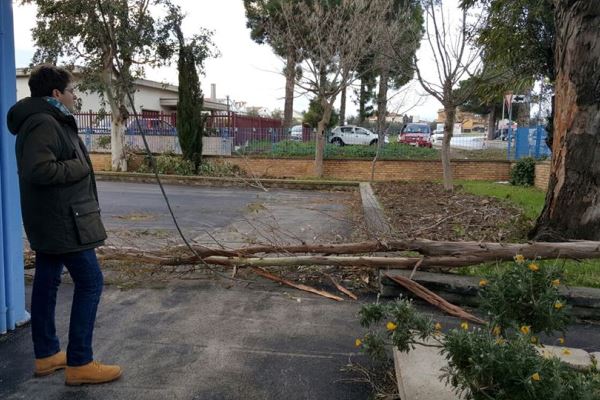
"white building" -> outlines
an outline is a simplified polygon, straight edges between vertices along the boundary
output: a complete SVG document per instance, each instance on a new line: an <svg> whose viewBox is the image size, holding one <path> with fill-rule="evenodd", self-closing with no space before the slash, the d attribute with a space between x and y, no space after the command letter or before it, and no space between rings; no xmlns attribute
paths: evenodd
<svg viewBox="0 0 600 400"><path fill-rule="evenodd" d="M177 111L178 95L178 87L173 85L166 84L144 79L137 79L134 84L136 90L134 94L134 103L138 111L145 113L171 113ZM106 112L111 112L107 104L104 108L100 94L93 92L83 92L77 91L76 94L81 100L81 112L87 112L98 113L103 107ZM30 91L28 85L28 81L30 72L30 68L17 68L17 100L30 96ZM227 105L220 102L216 99L216 84L211 85L211 97L204 99L203 109L209 111L227 111ZM77 69L74 70L75 84L76 85L78 77Z"/></svg>

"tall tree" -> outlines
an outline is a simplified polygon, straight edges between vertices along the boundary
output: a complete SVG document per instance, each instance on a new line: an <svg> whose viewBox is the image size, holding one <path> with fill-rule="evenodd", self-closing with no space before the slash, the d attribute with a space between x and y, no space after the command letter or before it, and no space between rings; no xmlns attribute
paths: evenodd
<svg viewBox="0 0 600 400"><path fill-rule="evenodd" d="M172 26L178 41L178 77L179 84L177 118L177 133L184 158L193 162L196 173L202 160L202 139L204 135L205 119L202 114L203 96L198 75L203 71L204 60L213 54L212 50L213 46L211 40L212 32L204 30L189 40L185 38L181 29L181 24L184 17L179 7L172 6L170 11Z"/></svg>
<svg viewBox="0 0 600 400"><path fill-rule="evenodd" d="M176 50L176 43L166 25L166 19L152 17L150 7L166 7L169 0L98 0L94 1L74 0L55 1L51 0L23 0L23 3L34 3L37 7L37 24L33 31L33 36L37 49L33 59L33 63L46 62L56 63L60 59L67 59L68 63L82 67L80 89L99 92L109 105L112 115L111 141L112 167L114 171L125 171L127 167L124 140L124 127L130 111L127 106L126 93L133 93L133 83L136 78L143 76L145 67L161 66L168 62Z"/></svg>
<svg viewBox="0 0 600 400"><path fill-rule="evenodd" d="M345 74L344 71L356 71L360 61L373 50L374 38L381 36L382 23L391 6L391 2L387 0L316 0L303 2L282 2L281 14L285 22L281 24L269 24L268 28L270 39L283 45L293 43L302 49L303 63L303 73L297 76L296 84L302 89L312 94L319 99L323 108L323 115L317 127L317 142L315 154L315 176L323 176L323 159L325 144L325 130L330 120L334 102L338 94L357 78L356 74Z"/></svg>
<svg viewBox="0 0 600 400"><path fill-rule="evenodd" d="M251 31L251 38L256 42L260 44L268 43L278 55L285 59L284 75L286 80L285 91L283 127L287 128L291 127L293 120L293 111L294 93L297 70L297 66L301 59L301 51L296 42L292 41L283 43L275 41L269 36L268 24L274 24L276 25L285 23L281 13L281 5L286 0L244 0L247 21L246 25Z"/></svg>
<svg viewBox="0 0 600 400"><path fill-rule="evenodd" d="M550 179L544 208L531 234L534 239L552 241L571 239L600 240L600 169L598 159L600 152L600 40L598 36L598 28L600 24L600 2L584 0L554 0L555 12L556 40L554 65L556 66L556 77L554 109L554 135Z"/></svg>
<svg viewBox="0 0 600 400"><path fill-rule="evenodd" d="M555 31L554 14L554 0L462 0L461 5L467 8L477 4L481 9L481 13L486 16L486 23L477 27L474 45L483 47L483 57L486 63L498 70L505 71L505 89L522 94L530 94L535 80L541 81L548 79L551 87L556 77L554 50ZM517 106L517 118L521 126L527 123L529 119L529 103L524 103ZM552 136L552 122L547 127L550 139Z"/></svg>
<svg viewBox="0 0 600 400"><path fill-rule="evenodd" d="M423 33L423 13L420 0L393 0L393 8L387 16L385 34L380 40L377 53L373 59L375 70L378 75L379 83L377 98L377 131L379 135L378 146L382 147L386 117L388 113L388 91L393 90L398 90L412 79L414 72L412 61L420 44Z"/></svg>
<svg viewBox="0 0 600 400"><path fill-rule="evenodd" d="M457 25L457 31L454 35L450 31L451 24L443 8L443 2L438 0L424 0L423 5L426 17L426 38L433 56L436 68L437 78L430 79L422 75L423 66L420 66L415 57L415 66L418 80L424 90L435 98L442 104L446 117L442 147L443 185L446 190L453 190L452 175L450 160L450 146L456 114L456 108L464 103L472 94L467 90L457 90L460 81L480 72L480 50L470 47L469 43L472 39L472 35L467 18L467 8L463 9Z"/></svg>

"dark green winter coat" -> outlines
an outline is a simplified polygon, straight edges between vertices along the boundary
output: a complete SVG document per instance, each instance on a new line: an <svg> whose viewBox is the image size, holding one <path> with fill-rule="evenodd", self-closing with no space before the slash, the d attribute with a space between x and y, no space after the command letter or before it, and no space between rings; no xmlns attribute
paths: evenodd
<svg viewBox="0 0 600 400"><path fill-rule="evenodd" d="M101 218L95 179L90 158L84 145L77 133L77 127L74 117L66 115L43 99L35 97L22 99L10 109L7 118L9 130L17 136L15 149L19 175L21 206L24 227L32 249L41 253L61 254L94 248L103 244L106 234Z"/></svg>

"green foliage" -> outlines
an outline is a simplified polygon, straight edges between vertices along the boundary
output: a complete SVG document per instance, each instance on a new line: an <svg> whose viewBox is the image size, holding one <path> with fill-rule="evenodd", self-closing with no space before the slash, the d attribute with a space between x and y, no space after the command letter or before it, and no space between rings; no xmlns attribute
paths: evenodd
<svg viewBox="0 0 600 400"><path fill-rule="evenodd" d="M99 136L96 143L100 148L102 148L106 149L110 147L111 141L111 136L109 135L101 135L103 136Z"/></svg>
<svg viewBox="0 0 600 400"><path fill-rule="evenodd" d="M512 185L527 186L533 186L535 181L535 166L536 160L530 157L526 157L517 161L517 162L511 171L511 175L510 182Z"/></svg>
<svg viewBox="0 0 600 400"><path fill-rule="evenodd" d="M309 157L314 156L315 152L315 142L284 141L273 143L267 140L262 141L254 141L236 152L241 155L262 155L270 157L288 157L292 158ZM439 159L439 150L412 146L393 142L386 145L380 150L379 160L412 159ZM362 145L346 146L338 146L331 144L327 144L325 148L325 158L330 159L373 159L377 150L376 146L366 146Z"/></svg>
<svg viewBox="0 0 600 400"><path fill-rule="evenodd" d="M415 309L411 301L406 299L400 299L391 303L368 305L363 306L359 312L360 322L361 326L367 328L371 328L384 321L386 325L378 329L374 329L366 335L362 341L362 349L370 355L379 358L386 355L382 350L382 338L386 338L390 343L401 351L407 352L414 348L414 344L419 343L435 333L435 329L433 321L428 317L424 316Z"/></svg>
<svg viewBox="0 0 600 400"><path fill-rule="evenodd" d="M583 374L573 370L553 357L542 357L531 343L527 335L516 333L504 338L498 337L488 331L479 329L470 331L453 329L445 336L443 352L448 360L448 366L444 375L447 381L468 399L477 400L526 400L549 399L563 400L592 399L598 395L597 375L592 374Z"/></svg>
<svg viewBox="0 0 600 400"><path fill-rule="evenodd" d="M205 51L196 51L197 48L206 49L213 33L207 32L202 36L193 38L187 43L180 28L183 16L178 8L173 8L172 14L178 19L173 25L179 42L179 55L178 64L179 82L186 83L179 86L178 99L177 133L184 159L191 161L196 171L201 163L202 153L202 138L204 134L205 118L202 114L203 98L197 68L202 66L205 58L209 54Z"/></svg>
<svg viewBox="0 0 600 400"><path fill-rule="evenodd" d="M462 5L467 7L478 5L483 8L483 12L487 17L487 22L478 28L477 43L484 48L484 61L513 71L514 76L535 77L545 76L555 81L554 48L555 27L554 22L554 2L550 0L462 0Z"/></svg>
<svg viewBox="0 0 600 400"><path fill-rule="evenodd" d="M497 273L490 275L488 279L481 282L490 282L481 288L481 309L487 313L492 324L503 329L511 328L518 329L524 325L529 326L532 333L544 332L549 334L554 331L565 331L570 319L568 312L569 308L566 304L566 300L559 295L558 288L564 279L562 271L558 266L542 266L534 261L530 262L519 258L519 261L510 264Z"/></svg>
<svg viewBox="0 0 600 400"><path fill-rule="evenodd" d="M308 125L313 128L316 128L319 122L322 118L324 112L323 107L318 98L314 98L310 101L308 110L304 113L303 118L303 123ZM339 121L339 113L334 109L332 112L328 125L325 127L328 129L335 127Z"/></svg>
<svg viewBox="0 0 600 400"><path fill-rule="evenodd" d="M484 288L482 293L483 307L489 318L489 323L481 328L470 328L468 323L462 322L459 329L450 329L443 337L440 333L441 326L417 312L409 300L401 299L391 303L364 305L359 312L360 324L370 330L355 344L368 354L377 357L385 357L386 345L392 345L400 351L409 351L414 345L426 341L428 346L437 344L448 363L443 376L455 389L469 400L530 400L549 399L556 400L597 399L600 394L600 374L594 369L587 373L574 370L564 364L557 358L538 349L539 341L531 333L564 330L568 321L568 308L558 294L557 286L561 284L561 273L559 269L526 262L523 257L517 256L513 265L506 271L490 277L481 283Z"/></svg>

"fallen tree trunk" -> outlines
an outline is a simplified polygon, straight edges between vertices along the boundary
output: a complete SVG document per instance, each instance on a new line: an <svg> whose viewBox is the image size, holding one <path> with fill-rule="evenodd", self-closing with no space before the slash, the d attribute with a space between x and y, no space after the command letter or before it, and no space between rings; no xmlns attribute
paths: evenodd
<svg viewBox="0 0 600 400"><path fill-rule="evenodd" d="M575 259L600 258L600 242L590 241L577 241L556 243L538 242L519 244L510 244L483 242L462 242L434 241L423 239L406 240L383 242L373 241L353 243L313 245L275 246L271 245L257 246L231 250L221 249L214 249L202 246L194 246L194 250L204 260L210 259L219 260L219 257L245 259L254 254L320 254L335 255L408 251L417 252L432 259L436 258L443 262L450 262L454 267L454 260L462 259L467 253L471 260L496 261L509 260L517 254L521 254L529 259L540 258L544 259L559 258ZM194 255L189 255L189 251L186 247L182 246L156 251L144 251L134 248L121 248L110 246L103 246L98 249L99 259L132 260L137 259L141 262L147 262L165 265L196 264L200 260ZM413 265L419 259L413 258L406 258ZM359 259L368 259L372 257L359 257ZM181 252L182 256L173 256ZM438 256L449 256L442 259ZM424 267L429 265L424 261Z"/></svg>
<svg viewBox="0 0 600 400"><path fill-rule="evenodd" d="M579 259L600 258L600 242L590 241L579 241L556 243L538 242L522 244L510 244L479 242L450 242L415 239L410 240L383 242L367 242L339 244L285 246L257 246L233 250L201 248L200 258L195 255L189 255L189 250L181 246L159 250L144 251L136 248L107 246L98 248L98 258L103 261L112 260L141 264L149 264L171 266L204 263L228 266L282 267L315 265L363 267L377 269L391 268L404 269L417 267L426 269L455 268L488 262L511 261L516 254L520 254L529 259ZM341 256L343 254L399 252L397 251L411 251L421 253L422 257L377 256ZM252 257L251 254L268 253L286 254L288 256ZM309 255L293 256L299 253L318 253L339 255ZM28 251L24 256L31 257L33 252Z"/></svg>

